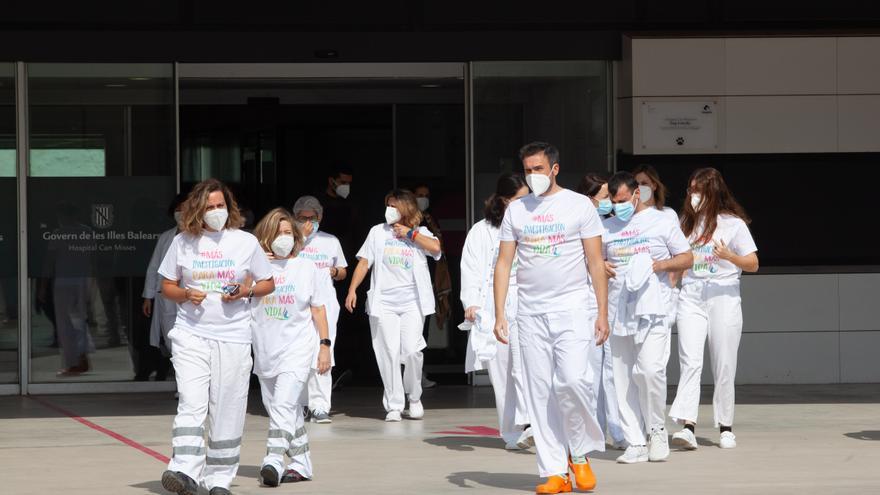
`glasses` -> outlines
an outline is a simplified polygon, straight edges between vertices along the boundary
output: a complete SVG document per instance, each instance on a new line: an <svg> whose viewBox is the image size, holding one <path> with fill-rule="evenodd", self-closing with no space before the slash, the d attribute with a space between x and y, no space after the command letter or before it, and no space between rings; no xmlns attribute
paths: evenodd
<svg viewBox="0 0 880 495"><path fill-rule="evenodd" d="M317 216L306 217L298 216L300 217L296 217L296 221L301 223L312 222L310 221L315 221L318 219Z"/></svg>

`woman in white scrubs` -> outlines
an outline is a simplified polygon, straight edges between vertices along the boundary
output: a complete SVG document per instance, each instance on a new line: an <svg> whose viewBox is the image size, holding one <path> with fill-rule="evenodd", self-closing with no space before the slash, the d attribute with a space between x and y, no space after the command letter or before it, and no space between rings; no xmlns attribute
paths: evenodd
<svg viewBox="0 0 880 495"><path fill-rule="evenodd" d="M683 429L673 435L672 445L688 450L696 449L695 427L700 399L700 381L705 343L708 337L714 380L714 426L720 428L720 448L736 448L736 438L733 433L735 391L734 387L738 348L742 332L742 314L740 292L741 271L756 272L759 266L757 248L748 228L749 218L728 188L720 172L713 168L702 168L692 173L680 225L691 244L695 264L684 274L677 312L678 341L681 373L677 394L669 414L672 419L684 425Z"/></svg>
<svg viewBox="0 0 880 495"><path fill-rule="evenodd" d="M196 185L184 204L179 225L181 232L174 238L158 271L162 278L162 295L178 305L175 327L168 333L179 395L178 409L173 426L173 455L161 481L164 488L179 495L195 495L201 481L212 495L228 495L230 486L237 472L252 363L250 298L266 296L274 290L271 267L256 238L240 229L244 222L233 196L228 187L216 179L209 179ZM207 446L204 438L207 431Z"/></svg>
<svg viewBox="0 0 880 495"><path fill-rule="evenodd" d="M425 227L419 227L421 216L415 197L410 191L397 189L390 192L385 199L385 222L372 227L363 245L357 253L358 263L354 271L345 304L347 310L352 313L357 303L356 291L372 267L373 269L366 307L370 320L372 342L384 387L383 405L386 411L386 421L393 422L401 421L407 394L409 398L408 418L421 419L425 412L421 403L423 355L422 351L426 346L422 333L425 316L435 313L435 302L426 256L430 255L437 261L441 256L440 241ZM401 363L405 369L401 377Z"/></svg>
<svg viewBox="0 0 880 495"><path fill-rule="evenodd" d="M674 209L665 206L668 190L661 180L657 171L653 166L646 164L642 164L633 169L632 173L639 185L641 197L646 206L651 206L671 217L674 221L678 222L678 216Z"/></svg>
<svg viewBox="0 0 880 495"><path fill-rule="evenodd" d="M275 292L254 301L252 307L253 322L254 373L259 377L263 403L269 415L269 428L266 457L262 460L260 475L263 485L274 487L283 482L305 481L312 478L312 468L302 406L307 402L307 384L313 367L318 374L325 374L330 370L331 355L326 306L327 300L335 297L327 270L319 269L313 261L300 255L304 243L302 235L293 218L285 209L277 208L268 213L257 225L254 232L262 247L269 255L275 286ZM285 454L291 459L285 471Z"/></svg>
<svg viewBox="0 0 880 495"><path fill-rule="evenodd" d="M603 432L610 435L612 448L623 450L628 446L620 420L620 414L614 385L612 363L611 338L605 341L600 352L593 353L594 363L594 372L599 379L594 380L594 392L597 398L597 419ZM585 175L578 187L578 192L590 198L600 216L604 218L612 214L613 206L608 189L607 178L594 173ZM589 300L594 301L595 297Z"/></svg>
<svg viewBox="0 0 880 495"><path fill-rule="evenodd" d="M465 321L459 328L470 329L466 353L465 372L487 369L494 390L500 433L507 450L517 450L529 448L533 443L525 395L525 386L522 374L522 358L519 347L516 329L516 268L511 269L510 284L506 312L510 328L509 344L502 343L493 336L494 322L493 276L499 248L499 230L508 203L530 193L522 175L506 173L499 177L494 194L487 200L484 210L484 219L473 226L466 237L461 260L461 299L465 312Z"/></svg>

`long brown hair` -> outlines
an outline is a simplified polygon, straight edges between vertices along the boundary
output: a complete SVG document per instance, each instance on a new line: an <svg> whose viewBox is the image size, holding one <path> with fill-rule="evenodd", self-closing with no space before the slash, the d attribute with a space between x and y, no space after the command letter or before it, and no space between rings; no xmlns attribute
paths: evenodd
<svg viewBox="0 0 880 495"><path fill-rule="evenodd" d="M414 194L408 190L404 189L394 189L385 196L385 203L387 207L389 199L395 199L397 204L396 207L401 215L400 223L414 229L418 228L422 221L422 214L418 208Z"/></svg>
<svg viewBox="0 0 880 495"><path fill-rule="evenodd" d="M224 183L216 179L211 178L198 183L189 194L182 205L180 230L194 236L201 236L204 222L204 215L206 211L209 195L214 192L221 191L224 197L228 214L227 220L224 229L238 229L244 225L244 221L232 192Z"/></svg>
<svg viewBox="0 0 880 495"><path fill-rule="evenodd" d="M296 257L304 246L304 238L291 213L284 208L278 207L267 213L258 223L254 229L254 234L263 250L270 253L272 252L271 245L278 235L281 223L285 221L289 222L292 228L294 240L294 246L289 257Z"/></svg>
<svg viewBox="0 0 880 495"><path fill-rule="evenodd" d="M667 187L661 181L658 172L654 167L648 164L640 164L632 172L633 177L640 173L644 174L655 184L657 189L653 193L654 203L654 207L659 210L663 210L665 205L665 201L668 191Z"/></svg>
<svg viewBox="0 0 880 495"><path fill-rule="evenodd" d="M748 224L751 220L732 194L719 171L714 168L708 167L695 170L688 181L688 195L684 203L681 224L684 235L689 238L694 233L698 226L702 225L702 231L697 243L706 244L712 237L717 227L717 219L720 214L726 214L738 217ZM690 201L690 196L695 193L700 193L701 199L699 210L695 210Z"/></svg>

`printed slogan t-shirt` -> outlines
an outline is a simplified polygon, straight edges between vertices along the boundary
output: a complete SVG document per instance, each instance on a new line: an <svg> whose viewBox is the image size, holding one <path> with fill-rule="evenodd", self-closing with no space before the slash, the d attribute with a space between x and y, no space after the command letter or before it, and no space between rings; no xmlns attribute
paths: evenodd
<svg viewBox="0 0 880 495"><path fill-rule="evenodd" d="M531 194L511 203L505 213L500 232L500 241L517 241L519 315L531 315L570 310L589 307L590 285L582 240L603 235L603 229L599 215L589 198L569 190L564 189L549 196L535 196Z"/></svg>
<svg viewBox="0 0 880 495"><path fill-rule="evenodd" d="M325 305L328 294L324 280L329 278L329 273L318 269L311 260L298 256L296 258L270 261L276 291L254 302L252 308L253 324L254 373L261 377L272 377L284 372L308 372L318 350L318 336L312 319L311 308Z"/></svg>
<svg viewBox="0 0 880 495"><path fill-rule="evenodd" d="M713 281L730 280L737 280L740 276L742 270L729 261L722 260L713 254L714 242L723 241L731 251L739 256L743 256L756 252L757 248L746 223L737 216L723 214L718 216L716 228L710 241L704 244L696 242L702 230L697 228L690 238L691 247L694 258L694 266L684 275L683 284L693 283L698 280L712 279Z"/></svg>
<svg viewBox="0 0 880 495"><path fill-rule="evenodd" d="M615 271L617 275L608 281L612 285L619 285L623 280L623 276L632 257L640 253L647 253L656 262L690 251L690 245L681 230L677 222L669 215L654 208L648 208L636 214L626 223L617 217L611 217L603 221L606 231L603 235L603 251L606 260L616 265ZM663 281L668 280L668 272L658 274Z"/></svg>
<svg viewBox="0 0 880 495"><path fill-rule="evenodd" d="M408 239L396 237L392 228L386 224L380 228L373 228L356 256L367 260L371 265L377 262L382 264L383 269L381 275L378 279L378 289L381 293L381 300L390 305L401 306L411 303L418 304L418 295L414 270L414 264L417 256L425 257L415 252L423 250ZM435 239L434 235L426 227L420 226L417 235ZM376 236L380 236L382 243L382 252L375 252Z"/></svg>
<svg viewBox="0 0 880 495"><path fill-rule="evenodd" d="M348 266L344 256L340 242L335 236L319 231L306 244L297 256L297 258L303 258L311 260L319 270L330 272L330 268L344 268ZM332 278L328 276L326 288L332 292L334 291ZM334 296L327 304L338 306L338 302Z"/></svg>
<svg viewBox="0 0 880 495"><path fill-rule="evenodd" d="M232 283L243 284L249 275L255 282L269 279L272 275L271 267L255 236L243 231L226 229L219 232L204 231L198 238L184 232L175 236L157 272L166 279L181 282L182 287L201 291L208 294L199 306L187 301L178 305L175 327L183 329L204 338L235 343L251 343L250 314L246 297L230 302L222 302L222 286ZM243 285L240 290L247 291Z"/></svg>

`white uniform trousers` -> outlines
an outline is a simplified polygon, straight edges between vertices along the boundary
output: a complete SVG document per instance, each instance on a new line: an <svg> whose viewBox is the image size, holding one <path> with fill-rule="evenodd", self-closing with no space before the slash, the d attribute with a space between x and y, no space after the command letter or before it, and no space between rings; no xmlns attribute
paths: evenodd
<svg viewBox="0 0 880 495"><path fill-rule="evenodd" d="M482 362L483 368L487 370L494 391L496 408L498 414L500 435L507 443L514 442L519 438L523 426L529 423L526 389L522 375L522 359L516 322L509 322L509 345L496 341L497 351L494 359Z"/></svg>
<svg viewBox="0 0 880 495"><path fill-rule="evenodd" d="M424 322L424 317L417 305L413 303L400 308L391 308L386 305L382 309L381 316L370 316L370 323L372 343L384 388L383 405L386 411L404 411L406 397L408 393L410 401L419 401L422 393L421 377L424 358L421 351L426 346L422 333ZM401 374L401 363L405 367Z"/></svg>
<svg viewBox="0 0 880 495"><path fill-rule="evenodd" d="M738 349L742 333L742 314L739 284L698 283L687 284L681 289L677 317L678 343L681 374L676 396L669 414L672 419L679 422L689 421L696 422L700 398L700 381L702 372L704 348L707 336L714 379L713 409L715 426L732 426L734 421L735 381Z"/></svg>
<svg viewBox="0 0 880 495"><path fill-rule="evenodd" d="M291 460L287 468L295 470L304 477L312 478L313 474L307 433L305 427L301 400L309 375L304 370L304 374L285 372L270 378L260 377L262 399L269 416L269 428L267 440L267 453L262 462L262 466L271 465L282 476L285 471L284 462L286 454Z"/></svg>
<svg viewBox="0 0 880 495"><path fill-rule="evenodd" d="M620 417L618 403L614 383L610 337L602 346L597 348L592 357L595 378L593 388L597 403L597 419L603 432L611 436L613 444L622 444L626 439L620 423Z"/></svg>
<svg viewBox="0 0 880 495"><path fill-rule="evenodd" d="M177 413L173 425L173 456L168 466L169 470L182 472L197 482L203 479L207 488L221 487L228 489L238 470L241 440L247 404L249 379L252 365L251 344L231 343L202 338L176 327L169 333L172 349L172 361L175 370L179 400ZM204 439L206 420L208 441L206 450Z"/></svg>
<svg viewBox="0 0 880 495"><path fill-rule="evenodd" d="M611 342L614 384L619 408L621 426L627 443L631 445L647 445L646 433L652 429L664 427L667 391L666 368L670 353L670 326L664 322L656 325L649 330L643 342L639 344L635 343L635 336L625 336L611 335Z"/></svg>
<svg viewBox="0 0 880 495"><path fill-rule="evenodd" d="M331 409L332 376L330 371L324 374L312 373L308 381L307 389L308 395L308 406L311 411L323 411L329 413ZM331 364L333 364L337 332L337 326L340 308L337 304L330 303L326 306L328 323L329 337L331 341Z"/></svg>
<svg viewBox="0 0 880 495"><path fill-rule="evenodd" d="M594 343L595 314L585 309L534 315L518 315L519 340L523 355L524 374L528 388L529 414L536 445L539 476L545 477L568 473L568 453L576 456L586 455L593 451L604 451L604 437L596 418L596 402L593 390L594 371L591 364L592 355L597 349Z"/></svg>

